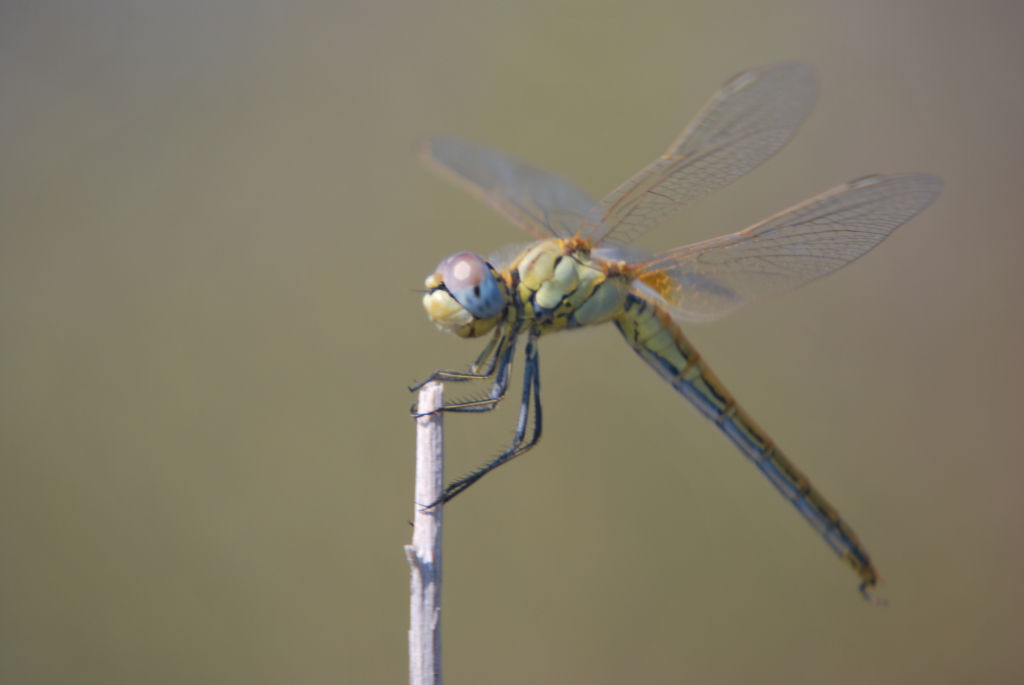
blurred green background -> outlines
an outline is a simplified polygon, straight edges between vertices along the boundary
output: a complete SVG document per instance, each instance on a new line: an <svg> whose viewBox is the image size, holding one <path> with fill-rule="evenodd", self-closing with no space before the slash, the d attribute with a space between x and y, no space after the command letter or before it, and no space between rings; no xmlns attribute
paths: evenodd
<svg viewBox="0 0 1024 685"><path fill-rule="evenodd" d="M458 133L571 177L598 197L660 153L722 81L743 68L798 58L815 65L822 88L818 104L798 136L775 160L645 237L647 247L668 247L728 232L842 181L875 171L929 171L947 181L940 200L863 261L822 282L688 333L730 388L857 529L885 578L889 609L867 607L855 591L856 579L721 435L638 360L611 328L554 336L541 345L547 433L537 450L485 480L446 510L444 664L448 683L1004 683L1024 680L1021 401L1023 326L1020 199L1024 165L1023 10L1012 2L348 2L96 2L3 2L0 29L0 683L393 683L405 681L408 571L401 547L410 539L414 430L406 385L437 367L462 366L481 346L440 334L426 319L415 290L441 257L458 250L490 251L525 238L488 209L420 169L413 150L425 133ZM515 417L512 405L491 416L448 419L449 473L468 471L508 442Z"/></svg>

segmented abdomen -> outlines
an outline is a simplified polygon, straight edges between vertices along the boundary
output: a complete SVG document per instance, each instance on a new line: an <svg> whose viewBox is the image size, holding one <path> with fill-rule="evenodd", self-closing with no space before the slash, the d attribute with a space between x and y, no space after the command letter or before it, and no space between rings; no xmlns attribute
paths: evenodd
<svg viewBox="0 0 1024 685"><path fill-rule="evenodd" d="M635 293L630 293L621 314L615 320L617 327L638 354L678 391L719 427L824 538L833 550L852 567L861 579L861 590L867 597L867 590L877 583L878 575L867 554L848 525L841 519L836 511L737 403L734 398L703 361L667 313L658 305Z"/></svg>

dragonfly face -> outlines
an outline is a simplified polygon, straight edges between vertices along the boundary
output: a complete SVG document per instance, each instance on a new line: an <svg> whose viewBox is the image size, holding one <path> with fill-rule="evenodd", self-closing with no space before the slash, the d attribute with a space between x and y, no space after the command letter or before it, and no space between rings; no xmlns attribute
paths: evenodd
<svg viewBox="0 0 1024 685"><path fill-rule="evenodd" d="M493 267L480 256L470 252L461 252L445 258L426 280L425 285L428 289L422 301L429 317L440 329L455 333L461 337L475 337L490 331L499 320L506 306L506 293L504 285L500 284Z"/></svg>
<svg viewBox="0 0 1024 685"><path fill-rule="evenodd" d="M847 523L738 403L682 333L679 323L712 320L769 295L790 289L831 273L868 252L937 197L942 181L925 173L868 176L843 184L735 233L661 252L645 259L631 259L619 247L698 198L723 187L768 159L790 139L815 100L816 86L811 68L801 64L784 64L740 73L721 88L663 154L596 203L567 180L525 164L500 152L455 138L430 138L422 151L428 164L487 203L537 240L512 259L493 265L474 253L462 252L445 259L426 280L425 310L438 327L468 339L493 331L490 342L466 371L437 371L427 380L458 381L491 380L488 396L446 403L445 412L484 412L495 408L505 395L518 337L526 335L522 397L512 444L495 459L446 487L442 502L450 500L493 469L532 448L542 433L537 339L543 334L612 322L640 358L729 438L732 442L856 572L865 597L879 579L873 563Z"/></svg>

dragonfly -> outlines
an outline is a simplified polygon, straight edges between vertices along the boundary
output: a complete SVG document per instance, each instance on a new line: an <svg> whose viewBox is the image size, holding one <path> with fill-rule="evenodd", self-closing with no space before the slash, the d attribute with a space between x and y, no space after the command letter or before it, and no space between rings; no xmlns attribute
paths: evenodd
<svg viewBox="0 0 1024 685"><path fill-rule="evenodd" d="M447 256L426 279L422 306L438 328L467 339L491 334L482 352L466 370L438 370L412 390L430 382L491 381L487 395L445 403L440 411L473 413L493 410L506 395L518 340L525 335L523 386L512 444L481 467L446 486L436 506L449 501L490 472L536 446L542 431L538 339L545 334L611 322L638 356L726 435L859 577L859 592L870 602L880 577L866 550L845 520L733 397L683 333L679 324L715 320L753 302L823 277L859 258L931 203L940 193L942 181L934 175L915 173L865 176L835 187L737 232L647 256L625 245L693 201L724 186L763 163L790 140L816 100L817 83L810 65L787 63L741 72L723 84L663 154L597 202L571 182L490 148L455 137L434 137L423 142L422 155L428 165L476 196L536 240L524 248L486 259L469 251Z"/></svg>

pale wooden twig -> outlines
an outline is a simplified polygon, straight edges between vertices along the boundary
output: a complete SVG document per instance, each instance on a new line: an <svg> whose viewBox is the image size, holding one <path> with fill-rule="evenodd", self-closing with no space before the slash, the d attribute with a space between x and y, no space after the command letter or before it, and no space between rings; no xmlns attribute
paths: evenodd
<svg viewBox="0 0 1024 685"><path fill-rule="evenodd" d="M443 400L443 385L433 381L420 390L417 407L422 416L417 419L417 445L413 532L412 544L405 546L405 552L411 571L409 649L410 685L441 685L441 560L442 504L426 509L427 504L439 502L443 492L443 415L439 410Z"/></svg>

